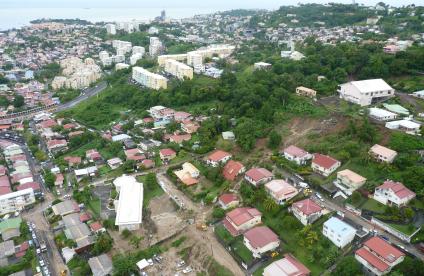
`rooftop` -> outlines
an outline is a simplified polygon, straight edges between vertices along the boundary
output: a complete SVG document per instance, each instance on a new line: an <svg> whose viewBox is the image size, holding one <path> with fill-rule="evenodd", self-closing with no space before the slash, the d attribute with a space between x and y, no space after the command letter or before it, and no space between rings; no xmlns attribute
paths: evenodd
<svg viewBox="0 0 424 276"><path fill-rule="evenodd" d="M273 242L279 241L278 237L271 229L266 226L257 226L247 231L244 235L245 238L249 241L250 245L254 248L261 248Z"/></svg>
<svg viewBox="0 0 424 276"><path fill-rule="evenodd" d="M143 184L136 181L135 177L129 176L122 176L116 179L114 183L120 183L120 188L118 205L117 207L115 225L136 224L141 223L142 219L143 195Z"/></svg>
<svg viewBox="0 0 424 276"><path fill-rule="evenodd" d="M386 90L392 90L393 88L389 85L382 79L368 79L370 80L353 81L350 83L354 86L362 93L366 93L370 92Z"/></svg>

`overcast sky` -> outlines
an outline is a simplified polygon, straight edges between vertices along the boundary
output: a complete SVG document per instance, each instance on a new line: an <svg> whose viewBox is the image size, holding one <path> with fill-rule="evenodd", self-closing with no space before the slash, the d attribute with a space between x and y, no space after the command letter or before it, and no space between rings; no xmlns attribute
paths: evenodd
<svg viewBox="0 0 424 276"><path fill-rule="evenodd" d="M310 2L319 3L337 2L344 3L352 3L352 0L266 0L152 0L68 0L0 0L0 8L13 8L17 7L28 8L44 8L48 7L59 8L63 7L84 8L98 8L102 7L107 8L133 8L131 7L144 8L185 8L214 9L225 10L239 8L256 8L275 9L283 5L291 5L299 3L306 3ZM386 0L385 3L397 6L411 4L420 5L424 5L424 0ZM371 5L380 1L376 0L356 0L357 3L365 3Z"/></svg>

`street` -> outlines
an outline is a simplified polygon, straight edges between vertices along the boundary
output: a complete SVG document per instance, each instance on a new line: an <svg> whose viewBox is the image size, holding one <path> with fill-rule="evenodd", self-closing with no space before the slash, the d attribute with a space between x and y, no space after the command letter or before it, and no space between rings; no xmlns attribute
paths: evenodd
<svg viewBox="0 0 424 276"><path fill-rule="evenodd" d="M105 89L107 88L107 83L104 81L94 86L96 87L86 89L85 91L81 93L81 95L74 99L66 103L62 104L57 107L55 112L60 112L71 108L91 97L96 95L101 92Z"/></svg>

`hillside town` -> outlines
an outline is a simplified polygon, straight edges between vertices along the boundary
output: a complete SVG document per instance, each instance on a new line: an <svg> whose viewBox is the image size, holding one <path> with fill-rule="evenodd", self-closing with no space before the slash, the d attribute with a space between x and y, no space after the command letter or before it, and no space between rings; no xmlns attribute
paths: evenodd
<svg viewBox="0 0 424 276"><path fill-rule="evenodd" d="M307 275L421 275L424 268L424 76L424 7L414 5L395 7L381 3L373 6L333 4L284 6L277 10L234 10L180 19L169 18L165 11L150 20L93 23L83 20L36 20L26 27L0 32L0 275L144 275L252 275L256 276Z"/></svg>

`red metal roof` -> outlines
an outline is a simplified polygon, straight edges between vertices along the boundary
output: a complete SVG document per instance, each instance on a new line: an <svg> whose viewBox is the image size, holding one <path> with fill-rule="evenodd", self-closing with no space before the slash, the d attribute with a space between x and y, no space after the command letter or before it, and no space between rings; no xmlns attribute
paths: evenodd
<svg viewBox="0 0 424 276"><path fill-rule="evenodd" d="M252 168L246 172L246 176L247 176L256 182L273 176L273 175L271 172L264 168Z"/></svg>
<svg viewBox="0 0 424 276"><path fill-rule="evenodd" d="M321 167L324 167L325 169L329 169L335 165L339 161L329 156L317 153L315 154L312 162L316 164Z"/></svg>
<svg viewBox="0 0 424 276"><path fill-rule="evenodd" d="M230 181L234 181L237 176L241 171L244 167L244 166L241 162L231 160L224 166L223 173L224 178Z"/></svg>
<svg viewBox="0 0 424 276"><path fill-rule="evenodd" d="M242 208L237 208L227 213L226 217L236 225L241 225L253 219L257 216L261 216L261 214L257 209L253 208L244 207Z"/></svg>
<svg viewBox="0 0 424 276"><path fill-rule="evenodd" d="M219 198L219 202L220 200L223 204L227 205L231 203L231 202L238 201L238 199L237 195L228 193L226 194L222 194Z"/></svg>
<svg viewBox="0 0 424 276"><path fill-rule="evenodd" d="M365 260L370 264L377 269L382 272L386 271L389 267L389 265L384 262L376 256L374 255L363 247L356 251L356 255L360 256L361 258Z"/></svg>
<svg viewBox="0 0 424 276"><path fill-rule="evenodd" d="M383 189L389 189L393 191L399 198L404 198L417 195L415 193L411 191L407 188L400 182L388 181L386 181L380 186L376 188Z"/></svg>
<svg viewBox="0 0 424 276"><path fill-rule="evenodd" d="M382 239L378 237L373 237L364 243L364 245L376 253L387 261L387 262L392 263L398 259L399 258L405 255L405 254Z"/></svg>
<svg viewBox="0 0 424 276"><path fill-rule="evenodd" d="M290 155L301 158L302 157L308 154L306 151L296 146L292 145L284 149L284 152Z"/></svg>
<svg viewBox="0 0 424 276"><path fill-rule="evenodd" d="M208 160L215 162L218 162L225 158L225 157L230 156L231 156L231 154L227 152L221 150L217 150L208 156Z"/></svg>
<svg viewBox="0 0 424 276"><path fill-rule="evenodd" d="M22 184L18 186L17 185L17 189L18 191L26 189L31 188L35 191L37 191L41 190L40 184L36 182L28 182L23 184Z"/></svg>
<svg viewBox="0 0 424 276"><path fill-rule="evenodd" d="M245 238L249 241L250 245L254 248L261 248L273 242L279 241L278 237L271 229L266 226L257 226L247 231L244 235Z"/></svg>
<svg viewBox="0 0 424 276"><path fill-rule="evenodd" d="M321 211L322 209L319 205L312 200L308 198L309 199L306 199L293 203L292 207L295 208L301 212L306 215L310 215Z"/></svg>
<svg viewBox="0 0 424 276"><path fill-rule="evenodd" d="M176 153L173 149L167 148L166 149L162 149L160 150L160 154L163 156L171 156L176 154Z"/></svg>

